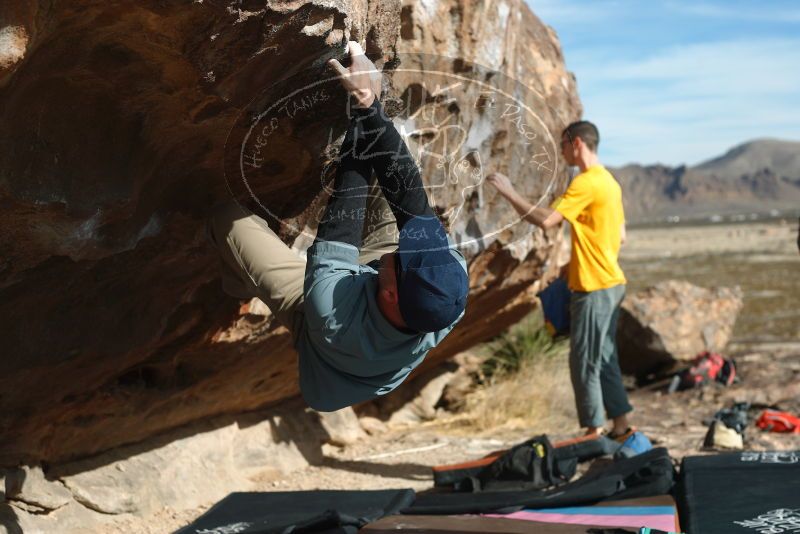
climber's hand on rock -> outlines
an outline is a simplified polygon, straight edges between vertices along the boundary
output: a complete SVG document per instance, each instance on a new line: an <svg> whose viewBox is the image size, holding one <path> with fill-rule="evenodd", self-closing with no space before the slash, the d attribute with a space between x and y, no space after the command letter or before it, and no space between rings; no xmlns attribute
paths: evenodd
<svg viewBox="0 0 800 534"><path fill-rule="evenodd" d="M508 177L501 173L492 173L487 176L487 182L496 188L500 194L506 197L513 195L515 191L513 185Z"/></svg>
<svg viewBox="0 0 800 534"><path fill-rule="evenodd" d="M336 70L343 86L355 99L357 107L369 107L375 99L380 99L382 74L365 55L359 43L349 40L347 47L351 60L351 65L347 68L343 67L337 59L328 60L329 65Z"/></svg>

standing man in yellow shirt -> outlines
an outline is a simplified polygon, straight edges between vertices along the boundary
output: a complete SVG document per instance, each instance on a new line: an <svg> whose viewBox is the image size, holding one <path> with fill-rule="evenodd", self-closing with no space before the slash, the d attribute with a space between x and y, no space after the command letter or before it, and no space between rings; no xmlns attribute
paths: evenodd
<svg viewBox="0 0 800 534"><path fill-rule="evenodd" d="M580 173L572 181L566 192L549 207L536 207L516 192L508 177L497 172L486 178L526 221L546 229L557 225L565 219L570 223L572 251L568 269L568 284L573 293L571 302L570 369L579 421L587 435L602 433L606 414L613 422L610 438L625 438L631 431L627 415L632 411L621 377L616 348L616 330L620 304L624 296L626 279L618 263L618 253L625 236L625 225L621 189L615 179L601 164L597 155L599 133L595 125L587 121L571 123L562 133L561 152L568 165L579 167Z"/></svg>

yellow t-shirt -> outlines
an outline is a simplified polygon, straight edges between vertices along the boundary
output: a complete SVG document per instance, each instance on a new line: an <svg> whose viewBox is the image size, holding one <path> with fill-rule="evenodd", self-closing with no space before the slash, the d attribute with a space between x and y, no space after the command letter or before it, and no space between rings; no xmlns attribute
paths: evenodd
<svg viewBox="0 0 800 534"><path fill-rule="evenodd" d="M621 241L621 226L625 223L621 189L614 177L601 165L595 165L575 177L564 194L553 202L552 208L559 212L571 225L571 235L572 249L569 267L568 286L574 291L593 291L612 287L626 282L624 275L618 263L618 257Z"/></svg>

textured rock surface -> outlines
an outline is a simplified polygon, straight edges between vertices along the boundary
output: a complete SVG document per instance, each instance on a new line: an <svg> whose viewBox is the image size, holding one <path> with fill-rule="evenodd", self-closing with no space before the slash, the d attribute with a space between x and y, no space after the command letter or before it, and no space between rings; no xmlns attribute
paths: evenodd
<svg viewBox="0 0 800 534"><path fill-rule="evenodd" d="M10 472L7 478L7 498L49 511L57 509L68 503L73 497L60 481L46 478L40 466L24 466Z"/></svg>
<svg viewBox="0 0 800 534"><path fill-rule="evenodd" d="M255 478L281 477L322 461L321 444L331 436L330 424L323 424L318 413L306 409L296 400L278 409L232 417L215 418L133 445L123 446L87 459L63 464L49 470L46 479L39 467L19 469L11 478L10 511L16 515L18 524L27 532L88 532L115 517L149 516L166 508L174 510L191 509L217 501L234 491L247 491ZM350 409L350 419L358 422Z"/></svg>
<svg viewBox="0 0 800 534"><path fill-rule="evenodd" d="M320 445L325 435L315 415L295 408L294 413L253 414L233 420L216 421L215 427L201 424L160 440L162 446L148 450L135 446L127 446L100 456L59 466L54 472L72 493L76 501L93 510L108 514L134 513L146 514L165 506L176 508L190 508L222 498L231 491L249 487L248 478L269 466L285 474L320 460Z"/></svg>
<svg viewBox="0 0 800 534"><path fill-rule="evenodd" d="M627 297L623 302L619 319L618 346L621 369L626 373L641 375L654 371L661 367L670 367L673 363L693 359L700 351L707 350L720 352L724 350L730 338L737 315L742 306L742 293L739 287L702 288L683 281L669 280Z"/></svg>
<svg viewBox="0 0 800 534"><path fill-rule="evenodd" d="M348 407L334 412L319 413L320 422L328 437L327 442L333 445L343 446L352 444L366 437L366 433L360 424L358 418L352 408Z"/></svg>
<svg viewBox="0 0 800 534"><path fill-rule="evenodd" d="M0 327L4 356L0 360L0 465L45 461L57 463L103 451L219 414L249 411L297 396L296 360L287 331L220 292L216 259L204 241L203 218L212 204L229 196L225 171L235 150L225 151L229 131L236 142L252 101L276 96L258 91L281 79L294 76L288 87L321 77L325 61L347 37L365 41L368 54L386 57L389 71L398 55L425 52L463 58L440 63L448 74L492 78L470 61L511 76L501 84L528 106L537 104L538 134L544 140L581 113L572 76L565 71L555 34L532 15L522 1L414 3L368 0L194 2L182 3L83 0L67 3L14 0L0 4ZM462 323L429 358L428 366L496 333L532 308L531 285L550 267L554 240L514 222L506 204L478 186L467 198L455 183L430 196L464 245L470 261L472 293L469 311ZM426 61L409 61L417 70L387 76L387 99L414 100L413 111L446 111L467 136L455 155L473 171L476 165L513 174L532 198L545 198L565 183L559 168L541 169L542 161L554 161L550 142L545 159L527 158L536 147L524 146L522 116L491 118L477 86L463 92L455 106L423 83ZM279 228L286 241L302 249L305 237L296 228L313 227L311 208L324 200L320 184L331 132L344 123L344 114L331 97L309 112L294 134L279 138L254 192L272 202L269 209L289 225ZM409 141L417 145L440 142L423 130ZM438 164L432 159L423 163L428 181ZM408 112L398 122L409 126Z"/></svg>
<svg viewBox="0 0 800 534"><path fill-rule="evenodd" d="M12 506L8 503L2 502L0 505L0 534L20 534L23 532L20 525L20 522Z"/></svg>
<svg viewBox="0 0 800 534"><path fill-rule="evenodd" d="M419 373L394 395L381 397L358 406L358 411L360 419L368 431L372 429L371 424L371 418L385 418L388 425L412 423L433 420L437 414L437 405L442 396L442 392L455 375L460 367L451 361L423 373Z"/></svg>

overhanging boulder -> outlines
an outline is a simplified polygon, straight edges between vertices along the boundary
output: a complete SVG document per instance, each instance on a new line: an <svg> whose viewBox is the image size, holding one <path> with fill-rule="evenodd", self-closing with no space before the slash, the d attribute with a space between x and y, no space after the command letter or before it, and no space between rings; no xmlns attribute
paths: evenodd
<svg viewBox="0 0 800 534"><path fill-rule="evenodd" d="M0 4L0 44L0 304L0 465L58 463L84 457L218 415L249 412L298 395L296 359L289 336L264 313L222 294L215 256L205 242L203 220L213 204L241 190L235 158L251 114L280 87L307 86L326 76L325 59L340 53L346 39L360 39L387 72L386 103L394 102L399 124L414 130L408 142L444 157L421 161L428 186L442 185L430 197L462 244L470 262L472 294L466 319L428 359L427 367L495 334L531 310L536 281L549 269L557 238L517 222L511 209L479 180L489 170L509 173L529 198L548 200L566 184L551 141L580 111L574 79L565 69L556 37L520 0L473 3L464 1L414 2L351 0L199 2L8 0ZM304 121L279 123L296 133L279 136L252 194L267 200L284 240L302 250L314 228L313 211L325 202L321 177L345 120L343 101L332 91L328 100L298 100ZM440 133L459 131L461 144L449 153ZM441 83L456 76L469 85L462 91ZM422 119L442 121L433 130L421 127ZM434 182L446 169L456 181Z"/></svg>

